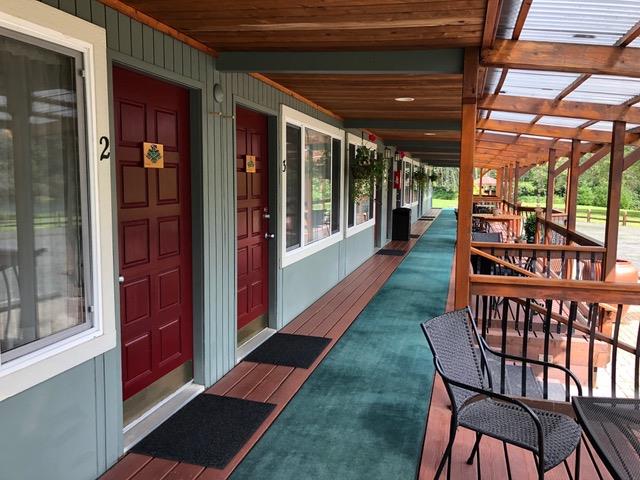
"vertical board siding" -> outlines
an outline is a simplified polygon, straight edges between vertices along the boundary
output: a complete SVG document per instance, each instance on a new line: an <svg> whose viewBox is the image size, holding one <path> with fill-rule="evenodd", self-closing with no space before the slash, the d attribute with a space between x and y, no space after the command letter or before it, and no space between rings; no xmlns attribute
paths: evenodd
<svg viewBox="0 0 640 480"><path fill-rule="evenodd" d="M108 50L140 71L166 72L166 77L172 81L187 83L199 82L202 89L202 177L194 182L202 191L202 217L193 220L202 222L203 248L203 325L196 331L203 336L204 354L202 370L205 384L209 386L229 371L235 364L236 326L236 200L234 98L240 98L276 111L284 104L334 126L342 127L341 122L290 96L246 74L217 72L214 58L104 5L98 0L39 0L44 3L78 16L106 29ZM119 348L92 360L91 367L60 375L49 383L74 381L91 386L93 420L85 431L94 431L95 443L87 445L86 435L68 439L69 450L60 451L57 460L61 465L73 458L76 451L91 449L97 476L113 463L122 452L121 406ZM295 286L285 280L299 276L305 267L301 262L292 272L278 271L276 275L282 288L278 290L279 327L290 318L282 304ZM347 258L345 245L341 244L329 252L339 265L328 265L323 277L327 286L343 277ZM61 435L60 422L42 422L38 435L42 438L55 438ZM39 470L45 478L48 465L38 457L31 457L25 469ZM226 95L220 105L213 100L213 85L220 83ZM26 397L42 394L49 386L43 385L36 390L25 392ZM303 308L305 300L298 298L295 312ZM15 449L29 450L29 445L15 445ZM309 305L318 293L309 292ZM0 414L5 413L0 403ZM279 177L272 180L278 185Z"/></svg>

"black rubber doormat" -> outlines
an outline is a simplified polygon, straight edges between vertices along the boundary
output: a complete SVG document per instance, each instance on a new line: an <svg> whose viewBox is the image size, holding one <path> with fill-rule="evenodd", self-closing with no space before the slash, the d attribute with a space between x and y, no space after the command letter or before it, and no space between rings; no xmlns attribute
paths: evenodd
<svg viewBox="0 0 640 480"><path fill-rule="evenodd" d="M404 256L405 252L404 250L394 249L381 249L376 252L376 254L380 255L399 256Z"/></svg>
<svg viewBox="0 0 640 480"><path fill-rule="evenodd" d="M241 449L273 410L276 405L203 393L199 395L172 416L130 450L136 453L208 467L223 469Z"/></svg>
<svg viewBox="0 0 640 480"><path fill-rule="evenodd" d="M276 333L247 356L244 360L260 363L266 363L276 365L288 366L298 368L309 368L332 340L328 338L303 335Z"/></svg>

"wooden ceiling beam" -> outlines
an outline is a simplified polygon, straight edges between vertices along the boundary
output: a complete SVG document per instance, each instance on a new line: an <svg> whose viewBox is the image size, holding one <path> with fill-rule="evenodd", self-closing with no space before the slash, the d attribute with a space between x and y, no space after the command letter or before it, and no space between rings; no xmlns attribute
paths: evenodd
<svg viewBox="0 0 640 480"><path fill-rule="evenodd" d="M534 146L545 149L552 148L557 148L561 150L569 150L571 147L571 143L563 140L553 140L525 137L521 137L485 131L477 137L480 141L511 145L521 145ZM585 147L594 145L590 143L585 143Z"/></svg>
<svg viewBox="0 0 640 480"><path fill-rule="evenodd" d="M601 143L603 144L611 142L611 135L607 131L587 130L582 130L578 128L573 128L543 125L532 125L527 123L495 120L480 120L478 123L478 128L488 130L514 133L545 137L583 140L588 142ZM634 136L629 136L629 141L633 137Z"/></svg>
<svg viewBox="0 0 640 480"><path fill-rule="evenodd" d="M640 77L640 48L623 48L608 46L573 44L531 41L496 40L494 47L482 50L481 61L483 66L577 73L625 76L636 78Z"/></svg>
<svg viewBox="0 0 640 480"><path fill-rule="evenodd" d="M600 121L625 121L629 123L640 123L640 108L623 105L610 105L595 103L562 100L558 101L531 97L500 95L491 95L481 99L479 107L485 109L505 112L526 113ZM586 127L581 124L580 128Z"/></svg>
<svg viewBox="0 0 640 480"><path fill-rule="evenodd" d="M616 42L616 46L621 47L626 47L630 44L636 39L640 36L640 20L634 26L630 28L622 38Z"/></svg>
<svg viewBox="0 0 640 480"><path fill-rule="evenodd" d="M483 31L482 42L481 41L482 48L488 48L493 46L496 38L497 29L502 8L503 0L487 0L487 4Z"/></svg>
<svg viewBox="0 0 640 480"><path fill-rule="evenodd" d="M446 49L383 51L289 51L257 52L241 51L220 53L215 66L219 71L244 73L259 72L264 74L273 73L298 74L456 74L462 74L463 48Z"/></svg>

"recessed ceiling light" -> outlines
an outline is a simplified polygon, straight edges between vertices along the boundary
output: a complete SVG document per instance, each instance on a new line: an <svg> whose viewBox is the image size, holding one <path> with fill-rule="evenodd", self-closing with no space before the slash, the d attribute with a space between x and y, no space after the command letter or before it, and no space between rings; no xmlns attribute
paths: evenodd
<svg viewBox="0 0 640 480"><path fill-rule="evenodd" d="M596 39L596 35L590 34L579 34L579 33L573 35L573 38L592 39Z"/></svg>
<svg viewBox="0 0 640 480"><path fill-rule="evenodd" d="M434 136L437 134L433 132L425 132L424 135L427 136Z"/></svg>
<svg viewBox="0 0 640 480"><path fill-rule="evenodd" d="M402 102L411 102L415 101L415 98L411 97L399 97L395 98L395 101Z"/></svg>

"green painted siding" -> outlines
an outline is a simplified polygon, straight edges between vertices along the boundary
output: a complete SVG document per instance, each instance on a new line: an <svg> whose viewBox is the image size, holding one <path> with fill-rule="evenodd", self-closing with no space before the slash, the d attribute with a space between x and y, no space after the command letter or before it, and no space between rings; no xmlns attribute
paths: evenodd
<svg viewBox="0 0 640 480"><path fill-rule="evenodd" d="M217 72L213 58L93 0L41 0L42 2L106 28L109 54L112 61L192 88L192 135L201 145L192 152L201 155L202 161L195 161L194 183L194 254L199 257L195 272L203 291L194 298L197 317L194 321L196 381L209 386L234 367L236 334L235 261L235 131L232 117L235 103L254 104L275 112L284 104L333 125L341 126L340 122L289 96L245 74ZM46 478L52 480L83 480L95 478L115 462L122 452L122 417L120 352L118 348L51 379L44 383L0 403L0 422L4 433L0 442L0 466L15 479ZM275 273L278 304L276 327L282 327L373 253L373 233L368 230ZM212 93L214 83L220 83L226 93L222 104L215 104Z"/></svg>

